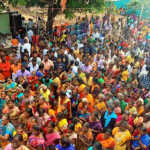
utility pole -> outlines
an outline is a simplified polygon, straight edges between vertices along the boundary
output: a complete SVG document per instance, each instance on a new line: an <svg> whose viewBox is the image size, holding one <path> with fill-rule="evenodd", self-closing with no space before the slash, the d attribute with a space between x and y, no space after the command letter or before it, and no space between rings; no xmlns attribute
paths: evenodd
<svg viewBox="0 0 150 150"><path fill-rule="evenodd" d="M141 10L139 19L140 21L143 13L143 12L145 5L144 7L144 2L142 6L141 5Z"/></svg>

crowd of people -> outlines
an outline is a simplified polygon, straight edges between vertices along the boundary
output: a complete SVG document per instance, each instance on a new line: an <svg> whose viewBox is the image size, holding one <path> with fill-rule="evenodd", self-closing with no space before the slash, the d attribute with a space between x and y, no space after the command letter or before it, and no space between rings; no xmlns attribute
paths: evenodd
<svg viewBox="0 0 150 150"><path fill-rule="evenodd" d="M106 14L101 18L97 16L78 18L75 24L71 25L55 27L52 36L45 32L38 33L31 20L25 33L17 32L15 37L12 38L12 50L10 53L0 50L0 145L1 149L6 150L150 150L150 82L150 52L149 54L150 42L149 25L143 21L139 21L137 17L133 15L131 16L120 18Z"/></svg>

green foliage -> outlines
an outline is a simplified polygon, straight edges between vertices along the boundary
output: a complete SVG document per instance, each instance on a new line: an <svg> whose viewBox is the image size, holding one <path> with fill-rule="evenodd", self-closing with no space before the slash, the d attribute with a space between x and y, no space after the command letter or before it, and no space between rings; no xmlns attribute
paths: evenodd
<svg viewBox="0 0 150 150"><path fill-rule="evenodd" d="M18 0L18 5L25 6L27 5L27 1L25 0Z"/></svg>
<svg viewBox="0 0 150 150"><path fill-rule="evenodd" d="M18 0L8 0L9 4L10 4L14 7L18 4Z"/></svg>
<svg viewBox="0 0 150 150"><path fill-rule="evenodd" d="M66 9L64 12L65 16L70 19L72 19L74 16L75 12L89 12L96 13L103 12L103 11L105 7L105 0L67 0ZM61 7L60 4L61 0L8 0L9 4L12 4L12 6L22 5L28 7L35 6L39 6L43 7L48 4L49 7L48 12L47 29L47 31L50 31L52 28L53 21L56 15L60 12L61 12ZM56 8L57 9L52 9L52 8ZM89 3L86 2L89 1ZM60 10L58 10L59 8Z"/></svg>
<svg viewBox="0 0 150 150"><path fill-rule="evenodd" d="M80 9L80 11L87 12L85 11L90 12L96 12L94 13L102 12L104 9L104 4L105 6L104 0L88 0L90 1L87 5L86 0L67 0L67 4L66 5L67 9L64 12L67 18L72 18L74 17L74 13L79 11L79 7ZM31 6L36 6L34 5L38 6L45 7L43 6L49 3L47 2L51 3L54 1L52 0L8 0L11 5L12 3L12 7L13 5L14 7L18 5L30 7ZM60 0L58 0L56 5L55 6L55 7L60 8Z"/></svg>
<svg viewBox="0 0 150 150"><path fill-rule="evenodd" d="M104 6L105 6L104 0L91 0L88 4L84 1L86 0L68 0L67 5L66 7L69 8L64 11L66 17L68 18L72 18L74 17L74 13L77 12L89 12L98 13L103 11L104 10Z"/></svg>
<svg viewBox="0 0 150 150"><path fill-rule="evenodd" d="M0 3L0 12L4 10L5 8L4 4L1 2Z"/></svg>
<svg viewBox="0 0 150 150"><path fill-rule="evenodd" d="M18 5L23 6L27 6L28 7L37 5L38 6L42 6L46 4L42 4L44 3L39 0L8 0L9 4L10 4L14 7L16 7Z"/></svg>

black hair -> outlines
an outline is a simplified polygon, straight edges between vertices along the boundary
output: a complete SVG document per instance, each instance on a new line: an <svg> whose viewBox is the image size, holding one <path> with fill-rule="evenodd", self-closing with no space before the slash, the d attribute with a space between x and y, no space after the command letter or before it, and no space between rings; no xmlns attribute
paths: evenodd
<svg viewBox="0 0 150 150"><path fill-rule="evenodd" d="M57 90L58 86L57 84L53 82L51 85L52 85L55 90L56 88Z"/></svg>
<svg viewBox="0 0 150 150"><path fill-rule="evenodd" d="M83 126L87 128L89 128L89 126L90 126L88 122L86 122L86 124L85 122Z"/></svg>
<svg viewBox="0 0 150 150"><path fill-rule="evenodd" d="M25 51L23 52L28 53L28 50L26 49L23 50Z"/></svg>
<svg viewBox="0 0 150 150"><path fill-rule="evenodd" d="M50 121L50 126L51 124L52 128L55 128L56 124L54 122Z"/></svg>
<svg viewBox="0 0 150 150"><path fill-rule="evenodd" d="M79 66L79 62L77 61L75 61L75 66Z"/></svg>
<svg viewBox="0 0 150 150"><path fill-rule="evenodd" d="M57 114L57 118L61 119L62 117L63 119L63 114L64 113L60 112Z"/></svg>
<svg viewBox="0 0 150 150"><path fill-rule="evenodd" d="M99 83L97 78L95 76L92 81L93 81L93 82L98 84Z"/></svg>
<svg viewBox="0 0 150 150"><path fill-rule="evenodd" d="M23 136L19 134L15 135L14 138L17 138L21 143L23 140Z"/></svg>
<svg viewBox="0 0 150 150"><path fill-rule="evenodd" d="M99 142L95 142L97 143L94 143L93 150L102 150L102 146Z"/></svg>
<svg viewBox="0 0 150 150"><path fill-rule="evenodd" d="M121 124L121 126L126 127L128 126L128 123L126 121L122 121Z"/></svg>
<svg viewBox="0 0 150 150"><path fill-rule="evenodd" d="M44 64L42 63L39 65L39 69L43 69L44 68Z"/></svg>
<svg viewBox="0 0 150 150"><path fill-rule="evenodd" d="M50 150L56 150L55 146L51 146L47 149Z"/></svg>
<svg viewBox="0 0 150 150"><path fill-rule="evenodd" d="M32 62L36 62L36 58L34 58L33 57Z"/></svg>
<svg viewBox="0 0 150 150"><path fill-rule="evenodd" d="M74 118L73 118L72 122L73 124L77 124L79 121L76 117Z"/></svg>
<svg viewBox="0 0 150 150"><path fill-rule="evenodd" d="M64 147L66 148L70 146L70 142L68 138L63 138L61 139L62 147Z"/></svg>
<svg viewBox="0 0 150 150"><path fill-rule="evenodd" d="M44 114L45 112L45 110L41 108L40 109L39 107L38 112L40 116Z"/></svg>
<svg viewBox="0 0 150 150"><path fill-rule="evenodd" d="M61 91L60 94L62 96L66 96L66 93L63 91Z"/></svg>
<svg viewBox="0 0 150 150"><path fill-rule="evenodd" d="M109 129L107 129L105 133L109 133L109 135L112 135L112 131Z"/></svg>
<svg viewBox="0 0 150 150"><path fill-rule="evenodd" d="M149 73L150 69L150 66L146 66L146 69Z"/></svg>
<svg viewBox="0 0 150 150"><path fill-rule="evenodd" d="M77 78L77 81L81 84L83 84L84 83L82 79L81 78Z"/></svg>
<svg viewBox="0 0 150 150"><path fill-rule="evenodd" d="M7 120L10 120L10 118L9 114L6 114L2 116L7 118Z"/></svg>
<svg viewBox="0 0 150 150"><path fill-rule="evenodd" d="M26 111L30 116L33 116L32 109L31 108L27 108Z"/></svg>
<svg viewBox="0 0 150 150"><path fill-rule="evenodd" d="M69 125L69 129L73 131L74 130L74 126L75 125L71 124Z"/></svg>
<svg viewBox="0 0 150 150"><path fill-rule="evenodd" d="M36 125L35 126L34 124L33 129L37 131L41 131L41 130L40 126Z"/></svg>
<svg viewBox="0 0 150 150"><path fill-rule="evenodd" d="M33 51L33 54L37 54L37 52L35 51Z"/></svg>
<svg viewBox="0 0 150 150"><path fill-rule="evenodd" d="M70 65L73 65L74 64L74 60L71 60Z"/></svg>
<svg viewBox="0 0 150 150"><path fill-rule="evenodd" d="M55 77L58 76L58 72L54 72L54 75Z"/></svg>
<svg viewBox="0 0 150 150"><path fill-rule="evenodd" d="M16 127L19 128L24 129L24 124L20 124Z"/></svg>
<svg viewBox="0 0 150 150"><path fill-rule="evenodd" d="M147 132L147 129L144 127L143 126L141 130L144 132Z"/></svg>
<svg viewBox="0 0 150 150"><path fill-rule="evenodd" d="M96 111L93 112L93 113L96 118L99 118L98 112Z"/></svg>

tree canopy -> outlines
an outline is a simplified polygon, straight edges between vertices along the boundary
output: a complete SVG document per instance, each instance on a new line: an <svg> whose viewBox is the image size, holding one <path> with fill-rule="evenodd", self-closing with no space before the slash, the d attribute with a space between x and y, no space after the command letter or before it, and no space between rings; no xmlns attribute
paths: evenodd
<svg viewBox="0 0 150 150"><path fill-rule="evenodd" d="M99 12L104 10L105 3L104 1L106 0L67 0L66 7L67 8L64 12L66 16L66 17L71 18L73 17L75 12L82 11L95 12ZM53 4L54 8L57 9L55 8L59 9L61 7L60 5L60 1L62 0L8 0L9 4L12 4L12 6L21 5L22 7L22 5L27 7L34 6L39 6L43 7L48 4Z"/></svg>
<svg viewBox="0 0 150 150"><path fill-rule="evenodd" d="M102 12L104 10L105 6L105 0L66 0L66 9L62 12L61 9L61 2L64 0L4 0L6 1L14 7L18 5L27 7L36 6L44 7L47 6L48 8L48 13L47 27L49 28L48 30L52 29L53 23L54 18L56 17L58 13L63 13L64 13L66 17L71 19L72 18L74 17L75 12L96 12L94 13Z"/></svg>

